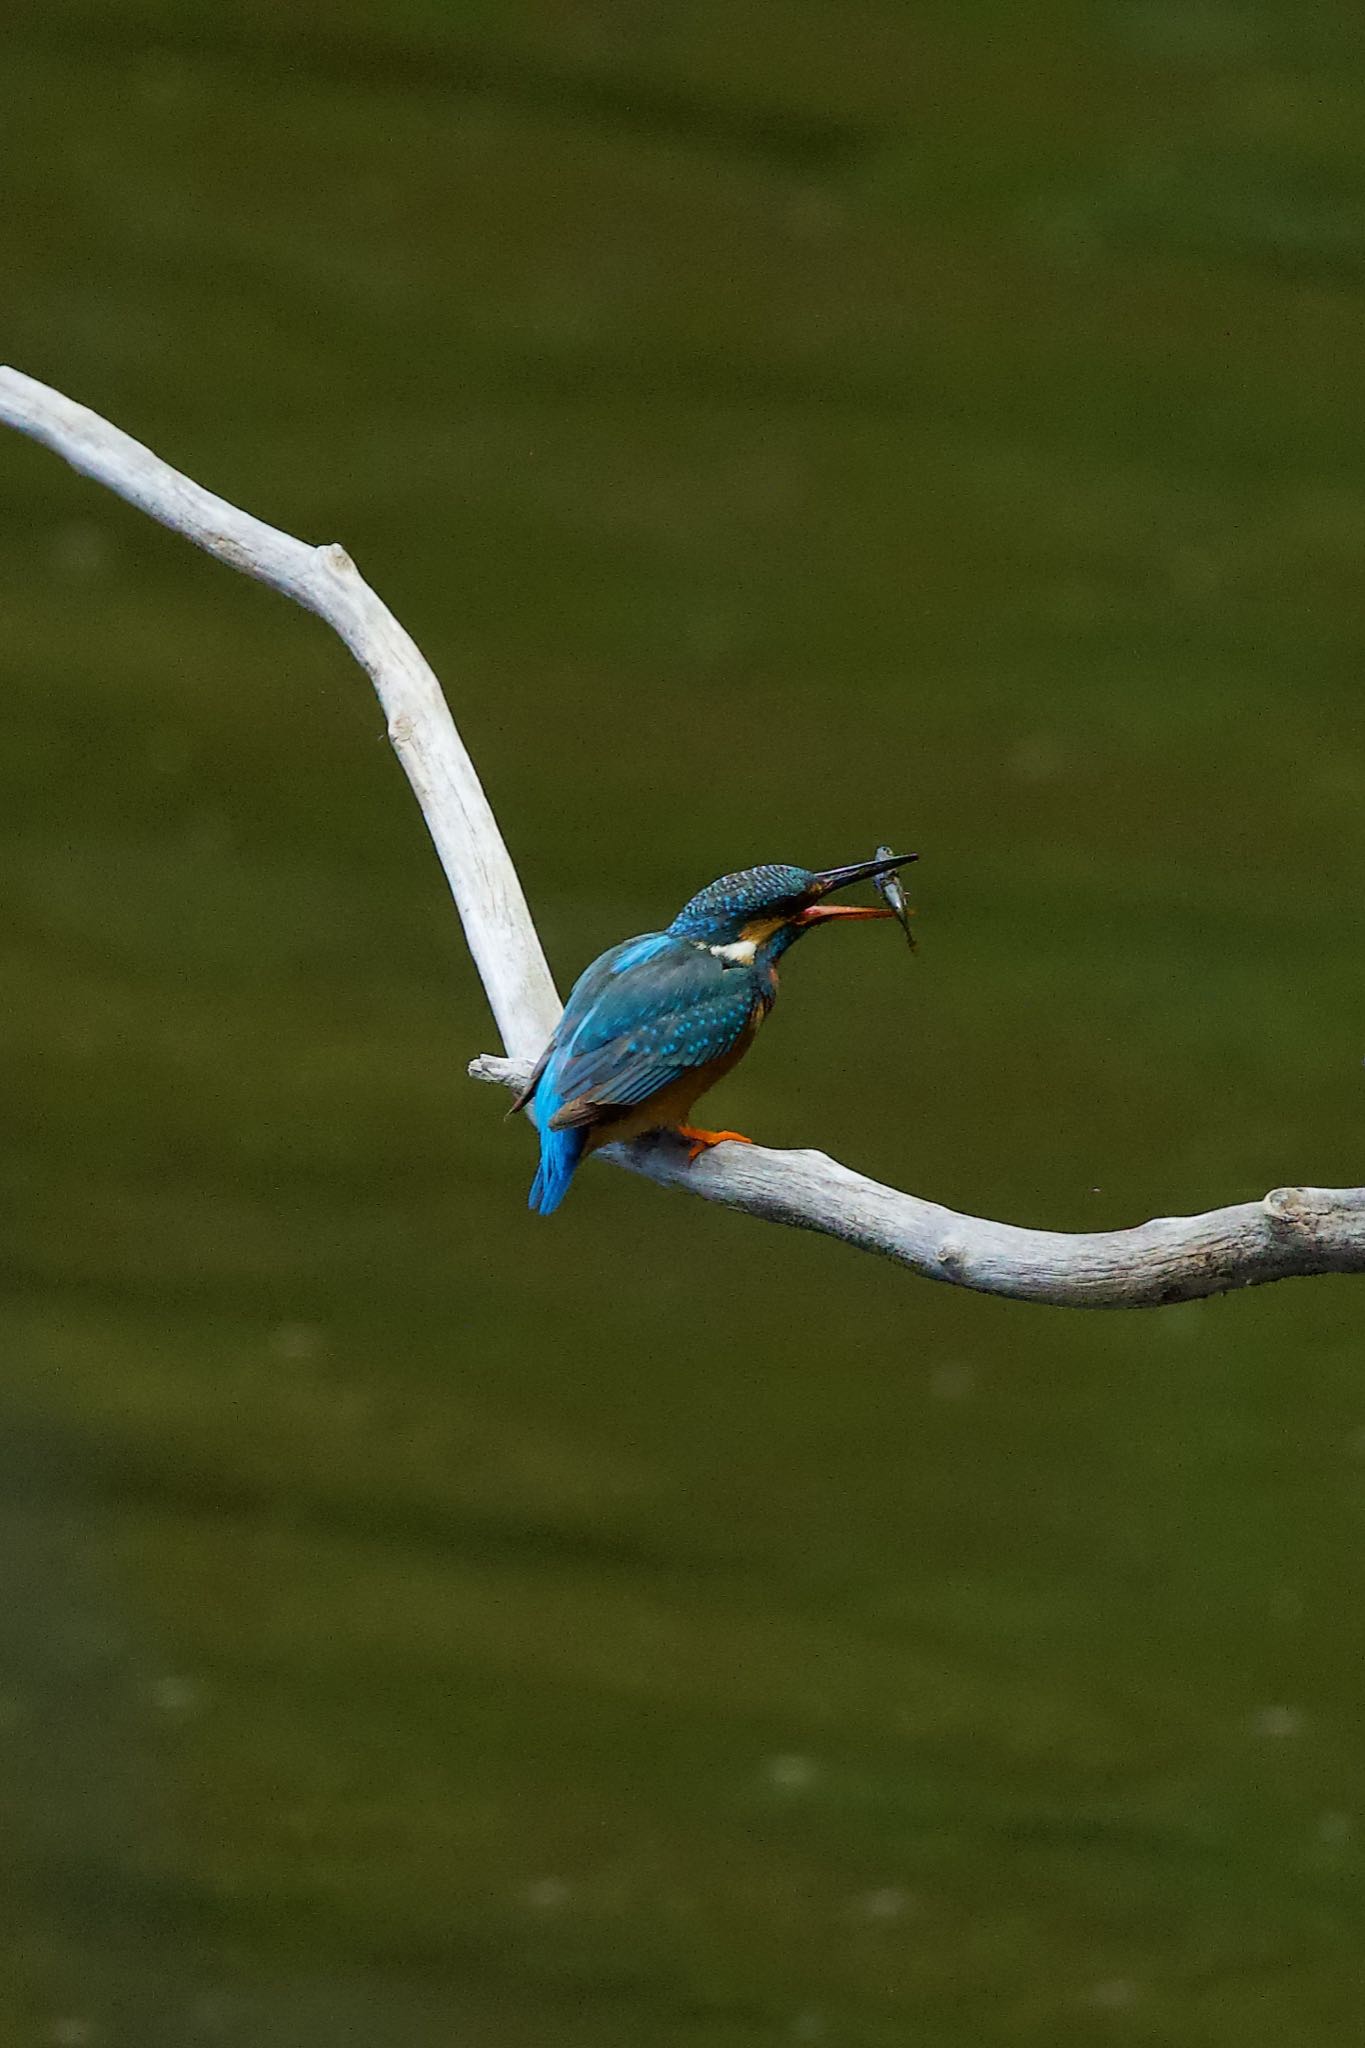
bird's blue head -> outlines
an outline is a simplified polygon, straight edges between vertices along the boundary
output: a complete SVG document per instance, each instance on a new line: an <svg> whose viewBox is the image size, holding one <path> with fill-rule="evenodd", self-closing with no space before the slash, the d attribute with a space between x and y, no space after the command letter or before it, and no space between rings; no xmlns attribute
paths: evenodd
<svg viewBox="0 0 1365 2048"><path fill-rule="evenodd" d="M816 924L834 919L861 920L887 917L895 914L885 906L834 905L823 900L833 891L889 872L917 858L913 855L880 858L817 873L793 865L764 865L720 878L691 898L669 927L672 934L713 946L751 946L767 958L776 958L799 936Z"/></svg>

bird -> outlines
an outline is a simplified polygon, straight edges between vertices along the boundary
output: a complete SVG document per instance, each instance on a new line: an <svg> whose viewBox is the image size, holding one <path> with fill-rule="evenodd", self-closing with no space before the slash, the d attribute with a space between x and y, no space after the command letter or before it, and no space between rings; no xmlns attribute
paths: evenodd
<svg viewBox="0 0 1365 2048"><path fill-rule="evenodd" d="M530 1210L547 1216L560 1207L580 1162L600 1146L671 1128L688 1143L690 1162L720 1142L752 1142L738 1131L701 1129L686 1121L695 1101L743 1057L777 998L779 961L795 940L821 922L883 919L896 915L890 906L835 905L826 900L831 893L901 868L918 856L882 854L879 858L816 872L795 865L767 864L718 878L690 899L666 929L622 941L589 964L575 984L552 1036L511 1110L529 1110L539 1130L540 1158L529 1196Z"/></svg>

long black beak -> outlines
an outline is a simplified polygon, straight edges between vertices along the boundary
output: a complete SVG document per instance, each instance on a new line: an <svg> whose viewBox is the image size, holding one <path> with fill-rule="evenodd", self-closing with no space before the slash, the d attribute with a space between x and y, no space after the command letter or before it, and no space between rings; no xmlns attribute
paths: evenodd
<svg viewBox="0 0 1365 2048"><path fill-rule="evenodd" d="M865 921L892 917L899 914L887 905L870 906L834 905L822 901L829 893L863 880L872 879L888 873L916 859L915 853L903 856L885 856L816 874L806 888L804 906L790 922L799 929L832 920Z"/></svg>
<svg viewBox="0 0 1365 2048"><path fill-rule="evenodd" d="M807 895L813 899L818 899L832 892L895 870L916 860L918 854L912 853L902 856L886 856L818 873L807 886Z"/></svg>

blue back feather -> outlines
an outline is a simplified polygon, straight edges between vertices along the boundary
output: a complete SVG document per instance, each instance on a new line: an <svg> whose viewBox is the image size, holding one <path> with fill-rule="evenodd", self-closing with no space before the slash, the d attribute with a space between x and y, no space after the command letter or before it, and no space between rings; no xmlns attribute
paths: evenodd
<svg viewBox="0 0 1365 2048"><path fill-rule="evenodd" d="M586 1142L587 1132L581 1128L554 1130L549 1128L548 1117L553 1111L548 1109L540 1130L540 1162L529 1193L529 1208L543 1216L553 1213L564 1199Z"/></svg>

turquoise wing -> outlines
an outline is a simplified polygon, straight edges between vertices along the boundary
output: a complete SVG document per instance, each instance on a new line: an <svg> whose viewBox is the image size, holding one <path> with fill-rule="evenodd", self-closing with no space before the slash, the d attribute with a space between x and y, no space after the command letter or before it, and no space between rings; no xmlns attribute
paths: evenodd
<svg viewBox="0 0 1365 2048"><path fill-rule="evenodd" d="M763 1004L759 986L750 971L726 967L706 949L666 933L626 942L594 963L574 987L537 1089L541 1114L553 1129L569 1129L603 1123L659 1093L687 1070L710 1065L731 1051L749 1029Z"/></svg>

